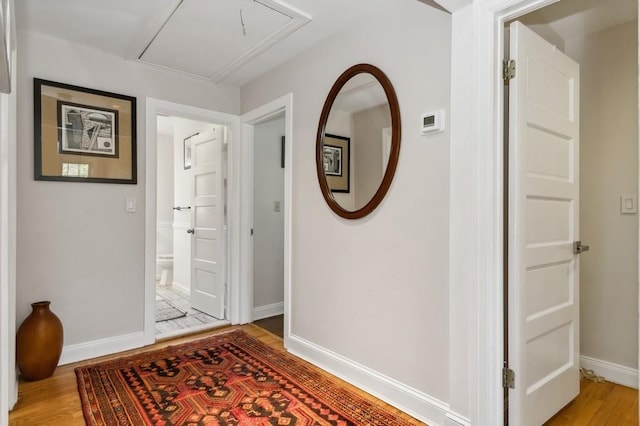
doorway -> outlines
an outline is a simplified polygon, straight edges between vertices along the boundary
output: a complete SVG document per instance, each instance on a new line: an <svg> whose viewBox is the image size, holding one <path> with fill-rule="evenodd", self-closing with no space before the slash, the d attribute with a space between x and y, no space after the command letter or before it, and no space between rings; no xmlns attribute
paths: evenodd
<svg viewBox="0 0 640 426"><path fill-rule="evenodd" d="M591 251L582 256L576 273L580 276L579 291L564 293L549 286L553 278L547 275L543 284L560 305L563 297L576 297L580 302L579 334L580 338L579 364L610 381L638 389L637 348L638 253L637 244L638 227L637 206L638 175L637 92L637 8L622 13L629 19L614 19L606 14L598 19L600 25L583 32L563 33L563 26L557 22L583 19L587 10L593 14L593 5L565 0L516 18L541 37L581 65L580 88L580 149L579 234L582 241L591 246ZM512 326L508 310L515 309L505 296L505 325ZM621 2L599 2L600 6L620 12ZM507 237L510 226L505 223L505 249L511 238ZM520 391L524 385L535 392L535 385L520 382ZM617 64L615 71L606 66L614 59ZM505 194L512 193L506 187L508 173L505 173ZM511 288L505 273L505 291ZM505 349L515 343L505 341ZM558 164L558 155L546 158L553 159ZM555 267L558 271L564 263L557 263ZM505 166L509 156L505 150ZM512 261L505 257L505 266ZM539 314L530 312L531 319Z"/></svg>
<svg viewBox="0 0 640 426"><path fill-rule="evenodd" d="M247 207L240 214L240 226L241 232L239 258L240 292L246 296L239 300L238 322L243 323L251 322L260 317L267 319L282 315L281 324L275 328L281 328L285 347L287 347L290 325L291 260L292 254L291 230L292 224L291 200L293 183L292 176L293 154L295 146L292 137L292 128L293 98L292 94L288 94L246 113L241 117L242 143L240 166L242 205ZM268 156L270 165L264 168L273 175L272 186L283 189L270 189L263 199L256 189L254 179L256 171L253 163L262 163ZM254 234L261 231L255 227L255 219L261 228L270 227L269 222L280 223L278 230L270 236L266 231L258 239L257 248ZM257 272L271 270L270 286L261 287L255 272L257 266ZM259 264L264 260L275 263L264 268ZM262 140L261 133L270 141L263 145L257 146ZM277 240L277 248L271 250L269 245ZM256 263L256 256L267 256ZM266 253L273 250L280 253ZM263 243L259 242L263 236ZM259 201L263 207L258 206Z"/></svg>
<svg viewBox="0 0 640 426"><path fill-rule="evenodd" d="M504 35L502 30L504 23L555 2L551 0L489 0L466 2L467 8L453 12L452 69L451 169L452 169L450 227L451 231L450 252L456 255L450 257L451 291L457 294L470 293L471 303L464 297L452 298L451 309L463 318L459 320L460 325L451 324L452 333L468 344L478 358L469 361L469 368L459 373L459 365L451 369L452 380L467 380L473 397L469 406L473 422L480 424L502 424L504 411L502 379L503 331L504 324L503 311L503 195L504 191L503 124L502 113L504 107L502 69ZM472 78L467 78L470 69L474 71ZM637 325L637 315L632 322Z"/></svg>
<svg viewBox="0 0 640 426"><path fill-rule="evenodd" d="M155 324L156 336L162 338L209 327L224 319L224 310L210 303L196 285L206 288L208 283L220 279L224 280L226 270L222 268L206 275L205 282L197 282L198 275L202 275L201 269L194 269L194 258L199 245L212 243L203 241L203 235L195 235L196 202L195 185L199 175L192 155L201 151L199 161L206 163L214 162L226 165L225 150L221 149L219 154L214 149L203 150L198 148L209 133L223 145L227 127L211 123L174 116L158 115L157 120L157 134L156 155L157 159L156 212L156 271ZM215 209L207 209L204 220L211 221L215 216ZM223 250L216 250L224 265L227 244L222 244ZM225 167L221 167L218 174L210 174L214 178L225 179ZM220 194L223 215L225 194ZM226 218L222 217L219 228L223 228ZM210 259L216 263L219 259Z"/></svg>
<svg viewBox="0 0 640 426"><path fill-rule="evenodd" d="M145 264L145 295L144 344L153 344L157 337L166 338L229 324L234 312L229 302L237 293L237 280L229 280L229 265L233 263L230 254L227 229L229 210L235 215L235 210L226 208L235 180L227 174L227 162L231 161L233 134L239 134L239 117L170 102L146 98L146 131ZM156 314L161 308L178 317L159 322L184 321L184 327L157 330ZM166 302L158 309L156 299Z"/></svg>
<svg viewBox="0 0 640 426"><path fill-rule="evenodd" d="M283 338L284 308L284 172L285 168L284 159L286 149L285 126L285 117L284 112L254 125L253 198L253 305L252 320L277 335Z"/></svg>

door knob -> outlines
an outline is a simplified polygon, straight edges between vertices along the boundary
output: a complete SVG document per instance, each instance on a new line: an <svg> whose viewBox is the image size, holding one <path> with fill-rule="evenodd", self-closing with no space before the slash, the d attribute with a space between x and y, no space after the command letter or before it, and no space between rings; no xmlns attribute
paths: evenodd
<svg viewBox="0 0 640 426"><path fill-rule="evenodd" d="M186 232L190 234L194 234L195 232L195 231L192 227L191 229L187 229L187 231Z"/></svg>
<svg viewBox="0 0 640 426"><path fill-rule="evenodd" d="M574 244L573 253L576 254L580 254L584 252L589 251L590 248L589 245L584 245L580 242L582 241L575 241Z"/></svg>

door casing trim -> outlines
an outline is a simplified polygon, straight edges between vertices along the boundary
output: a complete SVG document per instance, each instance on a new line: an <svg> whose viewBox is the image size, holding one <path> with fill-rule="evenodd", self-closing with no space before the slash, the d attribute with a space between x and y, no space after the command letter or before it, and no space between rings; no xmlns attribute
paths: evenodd
<svg viewBox="0 0 640 426"><path fill-rule="evenodd" d="M450 186L450 352L452 356L449 375L452 386L450 406L457 412L468 413L473 425L503 424L503 392L501 378L503 351L503 220L503 108L501 69L504 47L504 35L502 29L505 22L550 4L557 0L476 0L465 8L455 11L452 17L452 78Z"/></svg>
<svg viewBox="0 0 640 426"><path fill-rule="evenodd" d="M163 115L174 116L226 126L231 129L227 160L230 165L239 161L238 149L240 138L240 120L239 116L171 102L147 97L145 101L146 105L145 182L145 297L143 326L144 340L143 345L149 345L155 343L155 280L156 243L157 159L156 141L157 137L157 115ZM232 250L238 244L233 239L233 217L237 207L233 202L234 194L238 192L237 188L238 177L233 172L237 167L230 168L227 184L229 197L227 201L229 210L229 248L228 265L232 266L230 260ZM233 269L228 267L228 290L226 296L228 309L227 313L228 319L232 319L234 312L231 301L239 290L237 275L233 275Z"/></svg>
<svg viewBox="0 0 640 426"><path fill-rule="evenodd" d="M242 115L241 120L242 144L241 148L240 175L241 186L240 191L241 204L242 208L239 219L240 227L240 249L239 256L240 284L239 301L232 300L232 306L237 302L236 316L231 317L233 323L244 323L251 322L253 314L253 243L251 233L251 229L253 225L253 184L254 126L284 112L285 118L285 137L286 143L284 177L284 205L282 210L284 217L284 345L287 349L291 327L292 253L292 218L293 152L295 148L292 119L293 111L293 94L289 93Z"/></svg>

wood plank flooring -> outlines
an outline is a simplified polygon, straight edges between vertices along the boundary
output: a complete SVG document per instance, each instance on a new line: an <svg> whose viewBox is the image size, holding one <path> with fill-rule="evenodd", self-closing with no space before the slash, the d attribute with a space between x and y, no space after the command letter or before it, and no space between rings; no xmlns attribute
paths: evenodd
<svg viewBox="0 0 640 426"><path fill-rule="evenodd" d="M272 333L281 338L283 338L284 334L284 315L279 315L255 321L252 323Z"/></svg>
<svg viewBox="0 0 640 426"><path fill-rule="evenodd" d="M80 365L87 365L100 361L138 353L180 343L194 339L207 337L212 332L208 332L160 342L148 347L127 352L120 354L58 367L52 377L36 382L21 382L19 389L19 400L16 406L9 416L9 426L27 426L80 426L85 425L78 394L74 368ZM241 326L244 331L273 347L283 349L282 339L270 332L252 324ZM416 425L422 425L423 423L378 400L362 391L336 378L331 378L342 386L353 389L357 393L383 407L387 411L396 413ZM236 327L227 327L223 329L230 329ZM222 328L215 331L223 331ZM327 373L322 373L329 377Z"/></svg>
<svg viewBox="0 0 640 426"><path fill-rule="evenodd" d="M207 332L160 342L152 346L123 353L59 367L51 378L35 382L21 382L19 389L19 402L9 416L9 426L29 425L66 426L85 425L79 399L74 368L80 365L86 365L99 361L142 352L180 343L194 339L208 337L212 332ZM545 424L549 426L582 425L598 426L607 425L617 426L638 425L638 394L637 390L606 382L600 383L582 380L580 396ZM276 348L283 348L282 339L275 334L281 329L282 319L275 317L260 321L261 327L251 324L240 327L247 333ZM424 424L340 380L335 378L343 386L351 388L359 394L382 405L389 411L398 413L403 417L417 424Z"/></svg>
<svg viewBox="0 0 640 426"><path fill-rule="evenodd" d="M544 425L549 426L583 425L596 426L602 426L606 425L617 426L638 426L638 390L606 382L597 383L587 380L581 380L580 395Z"/></svg>

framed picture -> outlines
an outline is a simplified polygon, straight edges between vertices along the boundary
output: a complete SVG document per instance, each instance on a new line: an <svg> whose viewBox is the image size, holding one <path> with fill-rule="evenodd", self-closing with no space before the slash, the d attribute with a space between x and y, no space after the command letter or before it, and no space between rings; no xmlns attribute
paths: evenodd
<svg viewBox="0 0 640 426"><path fill-rule="evenodd" d="M328 185L332 192L350 193L350 138L336 135L325 134L323 146L323 163L324 171Z"/></svg>
<svg viewBox="0 0 640 426"><path fill-rule="evenodd" d="M104 108L94 108L58 100L57 105L59 141L61 153L80 155L89 155L118 157L118 111Z"/></svg>
<svg viewBox="0 0 640 426"><path fill-rule="evenodd" d="M186 170L191 168L192 162L191 157L192 159L192 151L191 138L198 135L200 133L196 133L196 134L190 136L184 139L183 144L183 161L184 169Z"/></svg>
<svg viewBox="0 0 640 426"><path fill-rule="evenodd" d="M324 144L323 149L323 163L325 175L336 176L342 176L342 147Z"/></svg>
<svg viewBox="0 0 640 426"><path fill-rule="evenodd" d="M136 98L128 96L34 78L34 176L36 180L137 184L136 144Z"/></svg>

